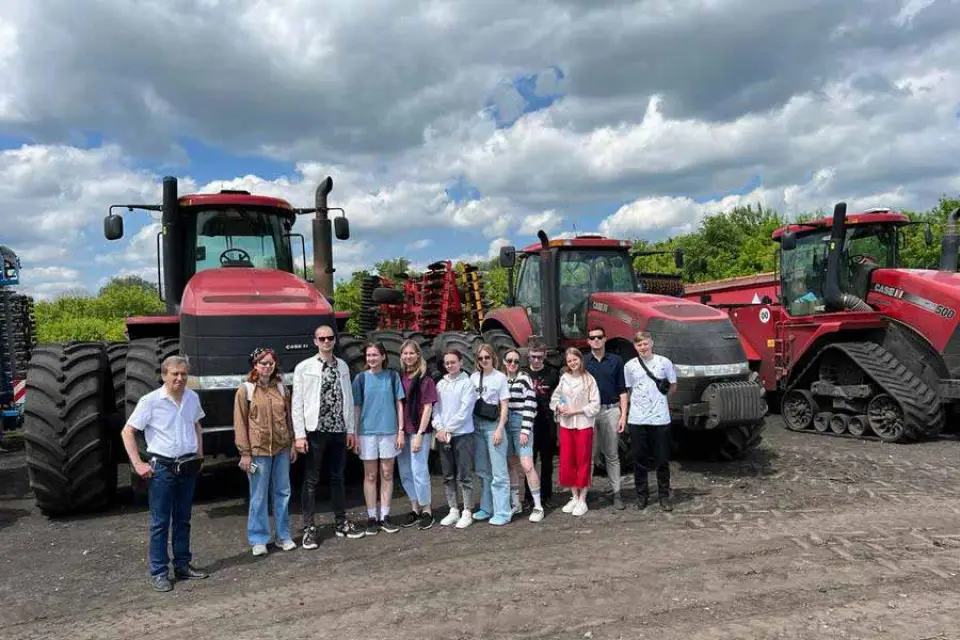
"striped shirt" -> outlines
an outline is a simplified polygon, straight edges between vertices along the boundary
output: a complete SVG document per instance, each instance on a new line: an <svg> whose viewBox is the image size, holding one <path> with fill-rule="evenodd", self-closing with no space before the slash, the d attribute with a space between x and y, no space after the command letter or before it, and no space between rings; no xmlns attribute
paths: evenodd
<svg viewBox="0 0 960 640"><path fill-rule="evenodd" d="M520 371L515 378L508 380L510 394L508 407L510 411L520 412L522 418L521 433L530 433L532 429L537 412L536 394L531 378L526 372Z"/></svg>

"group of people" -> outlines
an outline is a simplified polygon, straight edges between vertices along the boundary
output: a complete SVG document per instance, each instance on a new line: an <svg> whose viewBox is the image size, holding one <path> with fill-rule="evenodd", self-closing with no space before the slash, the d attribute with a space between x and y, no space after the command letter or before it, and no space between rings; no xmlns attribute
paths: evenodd
<svg viewBox="0 0 960 640"><path fill-rule="evenodd" d="M553 504L553 465L559 440L559 485L572 491L561 511L578 517L586 514L594 458L603 456L616 510L625 508L620 489L619 435L629 427L636 470L637 509L645 509L649 501L648 466L652 456L662 509L671 510L669 476L670 417L668 399L676 387L676 373L670 360L653 352L653 337L643 330L634 336L638 356L627 361L605 350L606 335L601 327L588 331L590 352L566 348L562 372L546 364L547 347L534 339L527 346L528 368L521 369L521 352L511 348L500 357L493 345L483 343L476 348L476 370L469 374L463 370L464 354L452 348L440 355L445 373L437 382L429 374L420 346L412 339L401 344L399 368L390 368L383 345L373 341L364 346L366 369L352 379L347 364L334 353L336 335L330 326L319 326L313 334L318 353L295 365L289 392L275 351L258 347L250 356L251 370L234 398L235 442L251 488L246 536L255 556L266 555L270 541L285 552L296 548L289 522L290 466L300 456L306 456L302 493L302 548L317 549L318 535L315 519L316 487L324 464L329 470L335 536L355 539L415 526L424 531L435 525L428 454L435 448L440 460L448 510L439 525L461 529L482 521L501 527L529 508L531 522L540 522ZM187 361L175 355L161 365L164 386L142 397L124 427L124 443L135 472L148 481L151 524L149 555L151 583L157 591L170 591L168 546L171 527L174 573L176 579L204 578L205 574L191 565L189 538L193 492L203 455L200 421L205 416L196 393L186 387ZM344 472L349 452L359 456L364 468L365 522L353 523L346 514ZM391 515L395 461L411 509L401 519ZM141 460L134 439L136 430L144 431L149 461ZM269 504L273 505L275 537L271 535Z"/></svg>

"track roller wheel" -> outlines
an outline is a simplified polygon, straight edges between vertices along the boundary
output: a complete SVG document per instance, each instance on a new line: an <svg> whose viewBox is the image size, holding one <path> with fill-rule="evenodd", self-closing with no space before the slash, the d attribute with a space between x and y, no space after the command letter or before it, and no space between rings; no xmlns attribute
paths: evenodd
<svg viewBox="0 0 960 640"><path fill-rule="evenodd" d="M819 406L813 396L808 390L800 389L795 389L787 392L784 396L782 403L781 412L785 423L788 428L795 431L803 431L813 425L815 416L820 412Z"/></svg>
<svg viewBox="0 0 960 640"><path fill-rule="evenodd" d="M826 433L830 428L830 421L834 415L830 412L819 412L813 420L814 429L819 433Z"/></svg>
<svg viewBox="0 0 960 640"><path fill-rule="evenodd" d="M879 394L870 400L867 407L867 415L870 426L880 439L886 442L899 442L904 440L906 431L905 426L904 416L893 397L887 394Z"/></svg>
<svg viewBox="0 0 960 640"><path fill-rule="evenodd" d="M848 422L847 428L850 434L858 437L862 437L870 427L867 415L854 415L856 416L851 416Z"/></svg>
<svg viewBox="0 0 960 640"><path fill-rule="evenodd" d="M832 416L829 422L829 427L832 432L837 435L841 435L847 431L850 419L849 415L839 413Z"/></svg>

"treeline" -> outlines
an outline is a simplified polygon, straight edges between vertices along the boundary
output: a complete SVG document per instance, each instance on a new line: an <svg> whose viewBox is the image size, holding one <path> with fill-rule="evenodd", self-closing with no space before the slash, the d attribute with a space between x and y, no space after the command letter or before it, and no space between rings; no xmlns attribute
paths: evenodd
<svg viewBox="0 0 960 640"><path fill-rule="evenodd" d="M774 271L777 245L771 241L771 232L787 223L787 218L775 211L758 206L745 206L705 218L696 231L656 242L635 240L635 250L671 251L682 247L686 260L681 274L686 282L700 282L770 271ZM38 302L35 309L40 342L75 340L124 340L124 319L129 316L162 314L165 306L159 298L156 284L135 276L111 279L95 296L64 295L51 302ZM960 199L941 198L937 206L925 212L905 212L916 224L907 228L900 251L902 265L915 268L935 268L939 263L940 244L948 213L960 205ZM399 257L374 263L372 270L354 273L335 287L335 305L338 310L353 312L347 330L352 333L359 332L355 320L360 307L361 283L365 276L375 274L397 282L406 276L418 276L406 258ZM507 291L507 273L493 260L474 264L482 270L489 302L494 306L503 305ZM636 258L633 266L642 271L676 273L672 254ZM793 220L806 220L832 215L832 209L805 214ZM929 224L935 240L931 246L925 245L923 229ZM455 264L459 272L463 264Z"/></svg>

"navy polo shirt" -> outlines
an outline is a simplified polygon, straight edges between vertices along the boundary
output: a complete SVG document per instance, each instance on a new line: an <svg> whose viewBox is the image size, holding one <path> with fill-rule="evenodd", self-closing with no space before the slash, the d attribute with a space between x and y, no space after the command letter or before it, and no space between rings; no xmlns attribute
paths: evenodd
<svg viewBox="0 0 960 640"><path fill-rule="evenodd" d="M599 360L590 352L586 352L585 357L587 371L595 378L598 386L601 404L619 404L621 393L626 393L627 389L625 384L624 365L622 358L615 354L605 351L603 358Z"/></svg>

